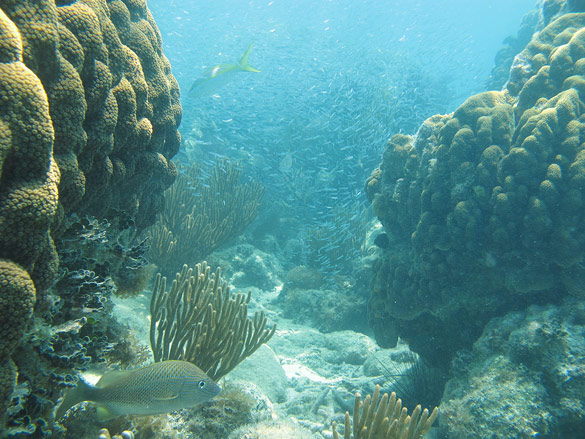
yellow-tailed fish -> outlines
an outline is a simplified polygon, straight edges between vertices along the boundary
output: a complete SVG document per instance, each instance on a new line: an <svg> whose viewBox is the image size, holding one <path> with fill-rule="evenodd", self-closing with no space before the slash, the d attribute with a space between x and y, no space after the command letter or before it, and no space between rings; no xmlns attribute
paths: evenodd
<svg viewBox="0 0 585 439"><path fill-rule="evenodd" d="M90 401L95 403L97 407L98 419L105 421L123 415L148 415L167 412L195 406L208 400L220 393L221 388L199 368L190 362L170 360L152 364L135 370L105 373L94 387L80 380L76 388L67 391L63 400L56 413L56 420L64 415L67 410L78 403L84 401Z"/></svg>
<svg viewBox="0 0 585 439"><path fill-rule="evenodd" d="M205 77L195 80L189 91L189 96L193 98L199 98L209 96L214 94L223 86L233 80L237 73L242 72L260 72L260 70L253 68L248 62L249 55L253 46L253 42L248 48L237 64L231 64L227 63L218 65L213 67L207 71Z"/></svg>

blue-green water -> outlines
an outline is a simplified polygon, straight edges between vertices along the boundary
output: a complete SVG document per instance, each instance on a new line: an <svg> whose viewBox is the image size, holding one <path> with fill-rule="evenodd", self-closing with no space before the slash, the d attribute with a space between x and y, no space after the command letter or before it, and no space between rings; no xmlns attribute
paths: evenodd
<svg viewBox="0 0 585 439"><path fill-rule="evenodd" d="M150 8L162 33L164 50L182 90L183 119L181 131L185 142L178 158L211 166L220 158L241 160L245 174L266 185L265 205L278 208L264 213L264 219L271 218L273 227L275 214L286 219L286 226L272 231L284 241L294 237L299 242L290 246L285 258L316 267L330 275L349 269L363 242L363 225L372 216L365 210L364 181L380 162L382 150L390 136L397 133L413 134L428 116L452 112L469 96L485 89L496 54L505 38L517 32L522 16L535 4L532 0L512 2L452 1L445 2L349 1L276 1L150 2ZM254 44L249 60L261 73L239 73L234 80L206 98L191 98L188 92L195 80L204 76L206 69L218 64L237 62L250 43ZM351 228L341 231L336 222L340 211L351 212ZM317 253L315 245L325 247L325 251Z"/></svg>
<svg viewBox="0 0 585 439"><path fill-rule="evenodd" d="M24 114L26 123L0 109L1 139L8 147L3 167L0 208L4 209L9 194L38 189L25 180L22 188L4 182L19 175L10 155L24 145L11 138L12 132L37 133L40 119L27 119L32 113L44 118L44 166L36 170L41 181L53 159L61 171L61 183L53 173L45 196L56 211L33 216L19 205L1 256L12 264L1 273L0 294L15 272L34 283L22 320L0 365L1 437L110 438L100 427L138 439L333 439L332 422L343 425L345 411L352 413L355 393L396 392L407 408L438 406L439 416L427 438L514 438L581 439L585 432L585 2L577 0L417 1L372 0L150 1L148 5L162 36L162 48L181 89L182 121L178 128L175 81L150 49L158 44L156 30L140 0L85 1L57 1L61 53L26 55L23 64L39 77L33 88L50 103L2 101ZM91 404L73 405L74 398L54 412L80 377L94 383L102 374L109 383L122 369L132 370L166 358L187 360L199 366L224 389L202 405L162 414L134 400L104 425ZM202 329L225 303L216 295L163 292L157 270L167 276L166 290L183 263L193 266L206 258L239 300L251 300L220 323L239 325L248 316L267 323L260 347L233 370L212 343L201 351ZM34 258L23 262L15 257L24 223L34 216L42 225ZM30 19L0 0L0 28L27 33ZM101 20L106 44L93 54L85 29ZM45 36L32 33L23 42L25 49L44 47ZM165 404L176 397L160 384L163 408L185 407L183 403ZM198 314L191 307L201 298L217 301ZM5 311L0 332L11 333L14 317ZM1 65L23 69L18 58ZM7 26L6 9L17 27ZM2 57L18 53L18 43ZM69 2L86 13L70 12ZM175 155L179 128L183 140ZM225 347L237 338L222 338Z"/></svg>

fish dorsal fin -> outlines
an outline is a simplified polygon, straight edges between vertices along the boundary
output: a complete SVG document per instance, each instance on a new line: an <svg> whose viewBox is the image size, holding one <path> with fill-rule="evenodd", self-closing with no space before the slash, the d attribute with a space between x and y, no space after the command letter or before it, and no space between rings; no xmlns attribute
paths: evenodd
<svg viewBox="0 0 585 439"><path fill-rule="evenodd" d="M95 387L102 388L113 385L117 383L126 378L129 372L123 371L110 371L103 375L99 380Z"/></svg>
<svg viewBox="0 0 585 439"><path fill-rule="evenodd" d="M249 65L248 60L249 55L252 49L254 44L252 43L251 43L246 51L239 61L239 65L241 69L246 71L253 72L260 72L260 70L256 69L253 67Z"/></svg>

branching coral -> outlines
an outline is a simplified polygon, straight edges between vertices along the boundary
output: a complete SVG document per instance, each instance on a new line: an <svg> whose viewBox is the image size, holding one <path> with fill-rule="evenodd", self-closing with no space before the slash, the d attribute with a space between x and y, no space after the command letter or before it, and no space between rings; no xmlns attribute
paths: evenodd
<svg viewBox="0 0 585 439"><path fill-rule="evenodd" d="M202 369L213 379L217 380L229 372L240 362L253 353L273 336L276 329L276 324L270 329L265 328L267 321L263 312L256 312L252 321L247 315L247 309L250 298L250 292L247 296L241 293L233 294L221 278L219 267L213 275L209 266L204 262L196 265L194 270L185 265L172 282L170 290L166 290L166 278L158 274L155 281L150 308L151 318L150 339L155 361L174 360L184 360L192 362Z"/></svg>
<svg viewBox="0 0 585 439"><path fill-rule="evenodd" d="M151 242L150 257L164 274L170 275L182 261L200 261L209 255L213 250L237 236L252 222L256 215L264 193L264 187L255 181L240 185L241 170L238 166L227 162L220 162L213 168L208 178L201 177L199 167L193 166L183 170L174 185L165 192L166 205L164 211L158 216L157 223L148 232Z"/></svg>
<svg viewBox="0 0 585 439"><path fill-rule="evenodd" d="M367 395L363 403L360 394L356 394L354 406L353 421L353 429L350 419L350 414L346 412L345 421L344 439L418 439L427 434L438 415L438 408L435 407L431 413L426 409L422 410L419 404L409 416L406 407L402 407L402 403L393 391L390 396L385 392L380 399L380 386L376 385L373 396ZM332 427L334 439L340 439L334 422Z"/></svg>

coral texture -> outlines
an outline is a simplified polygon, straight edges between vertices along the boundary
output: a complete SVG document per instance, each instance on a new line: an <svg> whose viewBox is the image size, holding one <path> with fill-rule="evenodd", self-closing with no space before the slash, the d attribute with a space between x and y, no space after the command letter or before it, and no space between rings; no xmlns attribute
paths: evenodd
<svg viewBox="0 0 585 439"><path fill-rule="evenodd" d="M164 275L171 277L182 265L186 261L202 261L214 250L240 235L255 218L264 194L264 187L255 180L240 185L242 170L237 164L222 160L211 169L209 177L203 181L199 167L195 165L185 168L174 184L165 193L165 209L157 217L156 224L146 232L151 244L149 257L159 268Z"/></svg>
<svg viewBox="0 0 585 439"><path fill-rule="evenodd" d="M2 377L0 385L0 409L5 408L6 399L10 394L15 383L14 366L10 359L11 354L20 341L33 310L38 294L43 294L55 274L50 272L55 250L48 230L57 210L59 171L52 157L53 133L46 94L38 78L23 62L23 46L21 37L16 24L0 9L0 341L0 349ZM46 38L50 40L51 35L47 33Z"/></svg>
<svg viewBox="0 0 585 439"><path fill-rule="evenodd" d="M351 424L349 411L345 412L344 439L400 439L405 438L420 439L427 434L438 415L438 408L436 407L430 412L425 407L424 411L418 404L409 416L407 407L402 407L402 402L393 391L389 396L386 392L380 398L380 385L376 385L373 395L367 395L362 404L360 393L355 395L353 415L353 425ZM333 439L339 439L340 437L336 430L336 424L332 423Z"/></svg>
<svg viewBox="0 0 585 439"><path fill-rule="evenodd" d="M64 196L71 204L82 201L77 211L88 212L99 218L113 208L135 214L139 228L152 223L155 215L162 207L162 193L174 180L177 171L170 159L178 150L181 141L177 129L181 116L178 86L170 71L170 65L161 50L161 36L144 1L114 1L106 3L98 0L83 0L58 8L60 39L60 54L63 58L63 64L74 67L55 89L55 100L67 108L56 108L54 119L59 121L63 129L56 129L56 152L66 145L70 148L67 161L59 161L60 166L75 173L72 178L63 179L71 189ZM80 174L74 172L77 161ZM62 143L57 133L62 133Z"/></svg>
<svg viewBox="0 0 585 439"><path fill-rule="evenodd" d="M10 355L20 343L35 305L40 314L51 308L47 292L55 281L59 263L57 250L64 251L68 241L59 239L69 222L63 219L75 213L81 216L91 214L99 220L125 213L139 229L151 224L162 207L164 190L174 182L176 170L170 158L178 151L181 139L177 129L181 116L178 85L161 50L161 37L144 0L113 1L97 0L68 1L64 0L4 0L0 6L0 322L2 357L0 391L0 410L5 406L4 398L12 391L14 363L9 362Z"/></svg>
<svg viewBox="0 0 585 439"><path fill-rule="evenodd" d="M396 135L389 141L381 165L366 182L367 194L390 239L390 244L377 264L374 291L370 299L369 319L381 344L392 345L400 335L427 360L448 364L448 358L459 348L471 345L490 317L516 307L568 294L582 297L585 280L585 159L583 111L585 107L585 63L585 14L569 14L558 18L537 34L515 61L507 88L500 92L487 92L472 96L451 115L432 117L423 124L415 137ZM434 343L427 343L429 333L433 333Z"/></svg>
<svg viewBox="0 0 585 439"><path fill-rule="evenodd" d="M267 343L276 331L276 324L271 329L266 328L267 320L263 311L255 312L253 320L248 315L247 311L251 296L250 291L247 296L242 293L231 294L226 282L222 280L219 267L213 274L205 261L193 269L185 265L172 282L170 290L166 290L166 278L158 274L153 289L150 307L151 318L150 339L155 362L169 360L183 360L192 362L202 369L214 380L218 380L228 373L247 357L253 354L262 344Z"/></svg>
<svg viewBox="0 0 585 439"><path fill-rule="evenodd" d="M553 20L565 14L577 12L585 12L585 2L582 0L546 0L537 3L542 7L533 9L524 16L519 30L516 36L509 36L503 42L503 46L496 55L494 68L492 70L487 86L488 89L501 89L508 79L510 69L516 55L519 54L530 41L532 36L535 32L539 32Z"/></svg>
<svg viewBox="0 0 585 439"><path fill-rule="evenodd" d="M583 418L585 414L585 380L583 372L585 361L585 304L569 297L561 306L532 306L527 311L511 313L501 318L493 319L487 326L471 352L461 353L454 363L455 373L447 385L441 406L442 419L449 432L448 437L455 439L472 437L482 439L547 437L551 438L582 437L585 433Z"/></svg>

